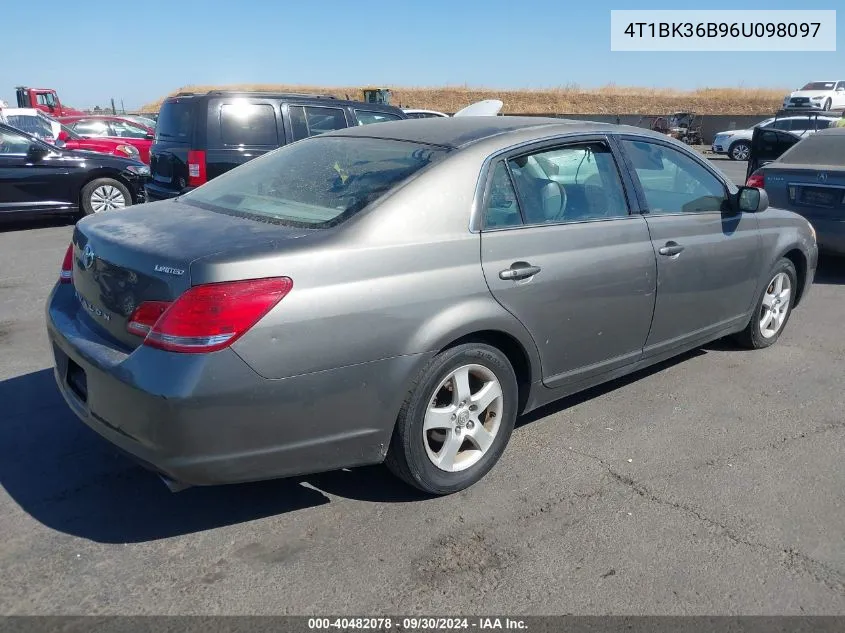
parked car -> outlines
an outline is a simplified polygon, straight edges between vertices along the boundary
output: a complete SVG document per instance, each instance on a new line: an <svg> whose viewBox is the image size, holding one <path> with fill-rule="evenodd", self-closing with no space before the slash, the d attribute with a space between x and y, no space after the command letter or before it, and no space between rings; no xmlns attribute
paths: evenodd
<svg viewBox="0 0 845 633"><path fill-rule="evenodd" d="M388 105L340 100L330 96L278 93L214 91L201 94L182 94L166 99L160 108L150 160L152 179L146 189L150 200L168 199L182 194L254 158L288 143L338 129L407 118L401 110Z"/></svg>
<svg viewBox="0 0 845 633"><path fill-rule="evenodd" d="M798 142L790 143L788 139L779 139L781 144L771 147L769 156L782 149L776 158L757 168L748 178L746 185L765 189L772 203L781 208L788 209L806 218L816 230L819 249L845 256L845 128L830 128Z"/></svg>
<svg viewBox="0 0 845 633"><path fill-rule="evenodd" d="M783 108L805 108L809 107L823 110L840 109L845 108L845 80L837 81L814 81L805 85L799 90L792 92L784 98Z"/></svg>
<svg viewBox="0 0 845 633"><path fill-rule="evenodd" d="M438 111L422 109L403 109L403 112L410 118L442 118L449 117L449 115Z"/></svg>
<svg viewBox="0 0 845 633"><path fill-rule="evenodd" d="M3 115L8 123L19 129L28 133L33 133L43 140L69 150L82 150L108 154L134 159L141 159L137 148L121 140L105 138L92 138L80 136L68 127L39 110L30 108L3 109Z"/></svg>
<svg viewBox="0 0 845 633"><path fill-rule="evenodd" d="M150 163L150 150L154 137L154 130L155 126L149 127L118 116L89 115L85 116L62 117L60 121L78 135L84 138L105 138L114 139L134 147L138 150L140 160L146 164Z"/></svg>
<svg viewBox="0 0 845 633"><path fill-rule="evenodd" d="M86 215L108 210L124 208L144 201L143 185L149 174L149 168L138 161L90 152L81 152L58 148L8 125L0 124L0 215L76 214L80 211Z"/></svg>
<svg viewBox="0 0 845 633"><path fill-rule="evenodd" d="M764 120L749 129L723 131L716 134L711 149L716 154L726 154L733 160L742 161L748 160L752 135L755 128L769 128L789 131L801 137L829 127L835 124L838 119L832 116L806 116L797 116L773 117Z"/></svg>
<svg viewBox="0 0 845 633"><path fill-rule="evenodd" d="M797 214L768 207L765 191L737 186L684 144L652 131L607 124L527 117L452 117L403 121L340 130L292 144L247 163L178 198L79 221L47 306L47 328L55 355L55 379L70 408L93 429L178 487L257 480L383 462L403 480L429 493L446 494L468 487L490 470L504 451L517 415L731 334L751 349L772 346L813 282L818 252L809 223ZM110 298L117 283L124 284L119 301Z"/></svg>

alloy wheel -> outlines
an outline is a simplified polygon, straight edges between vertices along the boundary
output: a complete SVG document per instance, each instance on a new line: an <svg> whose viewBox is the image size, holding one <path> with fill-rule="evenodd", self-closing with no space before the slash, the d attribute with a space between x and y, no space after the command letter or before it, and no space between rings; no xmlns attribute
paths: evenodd
<svg viewBox="0 0 845 633"><path fill-rule="evenodd" d="M427 456L437 468L449 472L457 472L469 468L480 461L493 444L500 427L503 413L503 392L499 381L491 370L481 365L471 364L462 366L452 371L437 387L426 411L423 426L423 440Z"/></svg>
<svg viewBox="0 0 845 633"><path fill-rule="evenodd" d="M770 282L764 295L761 308L759 325L761 335L765 338L771 338L779 332L785 321L790 305L792 283L789 276L784 272L779 272Z"/></svg>
<svg viewBox="0 0 845 633"><path fill-rule="evenodd" d="M118 188L111 185L102 185L94 190L91 194L91 208L97 213L110 210L126 208L126 200L123 194Z"/></svg>

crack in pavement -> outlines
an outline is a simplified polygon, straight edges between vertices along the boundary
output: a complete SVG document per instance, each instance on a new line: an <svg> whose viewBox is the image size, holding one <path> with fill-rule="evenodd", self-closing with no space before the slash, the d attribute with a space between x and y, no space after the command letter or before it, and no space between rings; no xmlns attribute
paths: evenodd
<svg viewBox="0 0 845 633"><path fill-rule="evenodd" d="M787 569L805 573L817 582L823 584L833 591L845 595L845 574L825 563L809 556L792 547L776 547L744 538L729 526L707 516L700 510L690 505L660 497L646 486L630 477L619 473L606 461L600 457L571 448L571 452L600 463L607 471L613 480L625 486L644 499L679 511L715 529L716 533L727 538L736 544L773 554L778 554L782 563Z"/></svg>

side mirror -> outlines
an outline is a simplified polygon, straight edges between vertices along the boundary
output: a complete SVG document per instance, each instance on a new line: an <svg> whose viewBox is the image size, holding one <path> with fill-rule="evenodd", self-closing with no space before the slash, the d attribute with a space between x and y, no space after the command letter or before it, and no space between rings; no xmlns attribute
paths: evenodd
<svg viewBox="0 0 845 633"><path fill-rule="evenodd" d="M155 136L151 133L147 133L144 138L147 140L154 140Z"/></svg>
<svg viewBox="0 0 845 633"><path fill-rule="evenodd" d="M737 195L737 204L738 208L741 212L752 213L756 213L761 212L767 209L769 205L769 201L768 196L765 190L752 187L741 186Z"/></svg>
<svg viewBox="0 0 845 633"><path fill-rule="evenodd" d="M71 139L69 135L66 131L62 130L60 132L58 136L58 140L63 142L64 143Z"/></svg>
<svg viewBox="0 0 845 633"><path fill-rule="evenodd" d="M49 150L39 145L32 144L29 148L27 152L26 158L27 162L34 163L40 161L48 154Z"/></svg>

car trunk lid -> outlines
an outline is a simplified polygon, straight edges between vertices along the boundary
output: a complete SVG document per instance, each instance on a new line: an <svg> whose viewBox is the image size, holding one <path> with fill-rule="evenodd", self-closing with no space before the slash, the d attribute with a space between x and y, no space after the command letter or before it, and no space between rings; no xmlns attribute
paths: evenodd
<svg viewBox="0 0 845 633"><path fill-rule="evenodd" d="M765 188L772 206L793 210L808 218L829 219L845 219L845 169L832 167L799 165L784 163L771 163L765 167Z"/></svg>
<svg viewBox="0 0 845 633"><path fill-rule="evenodd" d="M136 308L145 301L173 301L191 286L190 264L197 259L219 253L245 249L276 250L286 242L315 231L272 224L207 210L176 201L164 201L159 203L137 206L123 211L98 214L79 222L74 231L73 283L84 317L88 323L124 347L134 350L143 340L125 329Z"/></svg>

